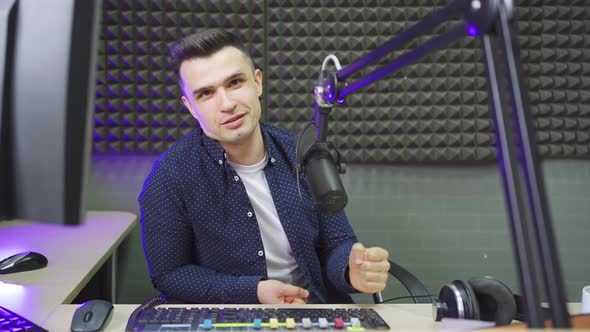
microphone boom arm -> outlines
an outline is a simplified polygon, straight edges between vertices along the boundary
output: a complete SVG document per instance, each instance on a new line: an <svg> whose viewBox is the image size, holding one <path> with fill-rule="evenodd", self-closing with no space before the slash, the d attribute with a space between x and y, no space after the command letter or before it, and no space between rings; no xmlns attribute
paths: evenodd
<svg viewBox="0 0 590 332"><path fill-rule="evenodd" d="M547 203L547 197L537 154L531 117L528 108L526 90L523 85L519 58L511 22L514 10L512 0L454 0L448 5L430 15L381 46L336 72L328 72L323 68L314 91L316 97L314 119L318 131L317 140L326 143L328 128L328 117L335 100L340 104L344 103L344 97L396 70L404 67L433 51L444 47L467 34L480 37L488 87L488 97L495 125L496 147L507 209L512 243L516 261L519 283L525 305L529 328L544 328L544 323L540 305L540 296L536 276L541 274L543 289L551 307L553 328L571 328L555 239ZM463 15L463 22L456 24L444 33L405 53L349 85L344 84L344 78L367 65L459 14Z"/></svg>

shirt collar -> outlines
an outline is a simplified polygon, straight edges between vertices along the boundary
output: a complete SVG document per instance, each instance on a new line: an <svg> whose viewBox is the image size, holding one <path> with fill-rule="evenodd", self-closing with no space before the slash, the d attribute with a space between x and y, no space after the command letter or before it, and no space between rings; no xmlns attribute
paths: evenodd
<svg viewBox="0 0 590 332"><path fill-rule="evenodd" d="M227 156L223 148L218 141L207 136L201 128L200 131L200 135L202 138L203 146L208 155L220 166L224 168L227 163ZM262 134L268 160L273 160L273 163L277 155L277 148L275 145L270 133L266 127L267 126L262 123L261 122L260 127ZM269 166L272 163L268 163Z"/></svg>

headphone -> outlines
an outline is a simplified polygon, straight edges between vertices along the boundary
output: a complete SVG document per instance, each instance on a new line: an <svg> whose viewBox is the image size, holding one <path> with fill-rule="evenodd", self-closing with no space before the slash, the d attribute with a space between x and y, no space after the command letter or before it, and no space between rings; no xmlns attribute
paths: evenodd
<svg viewBox="0 0 590 332"><path fill-rule="evenodd" d="M521 296L513 294L511 290L502 282L490 277L478 277L466 281L456 280L442 287L439 292L438 299L433 302L433 317L438 323L443 317L452 318L481 320L495 322L496 325L507 325L511 323L513 319L522 321L526 321L523 308L524 308ZM546 308L541 308L544 318L550 318L550 310Z"/></svg>

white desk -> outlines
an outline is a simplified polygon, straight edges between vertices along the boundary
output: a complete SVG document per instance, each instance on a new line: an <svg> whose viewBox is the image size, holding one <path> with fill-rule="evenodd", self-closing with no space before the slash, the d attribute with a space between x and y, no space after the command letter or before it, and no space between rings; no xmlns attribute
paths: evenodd
<svg viewBox="0 0 590 332"><path fill-rule="evenodd" d="M16 253L26 251L38 251L48 258L48 266L42 269L3 275L0 275L0 304L37 324L42 324L59 304L70 303L74 299L104 263L111 256L136 223L136 215L127 212L95 211L88 212L82 225L63 225L17 220L0 222L0 257L4 258Z"/></svg>
<svg viewBox="0 0 590 332"><path fill-rule="evenodd" d="M393 331L406 330L436 330L437 323L433 321L431 311L432 306L429 304L382 304L378 305L307 305L302 308L341 308L370 307L375 309L386 321ZM61 305L49 318L43 326L50 331L68 331L70 327L71 319L77 306L75 305ZM129 317L137 305L115 305L111 318L106 327L103 331L107 332L114 331L124 331ZM265 307L278 308L282 307L295 308L303 306L275 305L277 306L249 305L210 305L209 307L249 307ZM181 305L180 306L186 307L189 305Z"/></svg>
<svg viewBox="0 0 590 332"><path fill-rule="evenodd" d="M432 317L432 304L381 304L377 305L363 304L358 305L307 305L301 306L279 305L270 306L268 305L201 305L208 307L213 307L236 308L242 307L253 308L251 307L262 308L266 307L275 308L279 308L283 307L292 308L372 308L383 317L390 327L392 331L416 330L429 331L436 331L441 327L440 323L435 322ZM50 331L69 331L72 317L78 305L60 305L52 314L42 326ZM138 305L135 304L131 305L128 304L124 305L115 305L112 314L103 331L105 332L124 331L129 317ZM570 303L567 308L571 314L580 313L580 303ZM191 305L165 305L171 307L173 306L188 307ZM193 305L192 306L197 307L200 305Z"/></svg>

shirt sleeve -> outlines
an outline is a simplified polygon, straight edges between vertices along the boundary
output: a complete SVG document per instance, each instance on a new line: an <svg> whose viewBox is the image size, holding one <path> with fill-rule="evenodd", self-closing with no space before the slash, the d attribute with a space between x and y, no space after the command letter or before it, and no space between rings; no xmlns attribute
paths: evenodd
<svg viewBox="0 0 590 332"><path fill-rule="evenodd" d="M176 182L164 162L160 159L155 164L151 172L147 177L138 199L140 210L140 219L144 252L153 286L167 296L191 303L259 303L257 296L257 284L264 276L235 276L218 273L210 269L195 264L193 255L194 241L192 227L186 213L181 187Z"/></svg>
<svg viewBox="0 0 590 332"><path fill-rule="evenodd" d="M352 287L348 281L348 265L350 252L352 247L357 241L351 226L344 211L341 211L335 214L320 214L320 233L319 254L322 261L322 265L325 269L324 273L333 287L344 293L359 293L356 289Z"/></svg>

